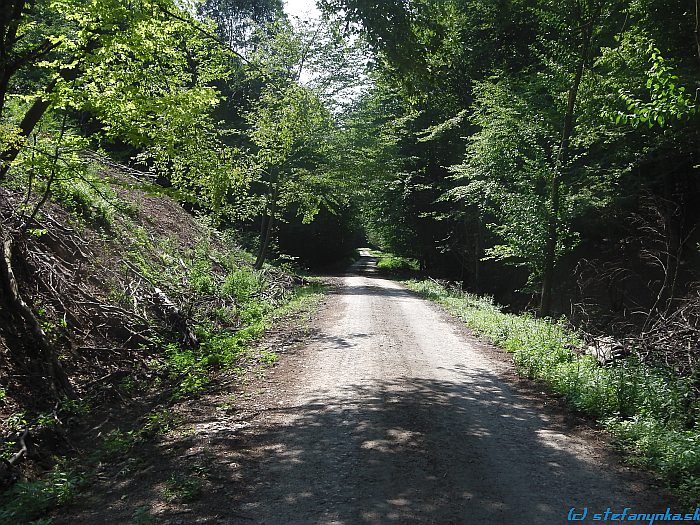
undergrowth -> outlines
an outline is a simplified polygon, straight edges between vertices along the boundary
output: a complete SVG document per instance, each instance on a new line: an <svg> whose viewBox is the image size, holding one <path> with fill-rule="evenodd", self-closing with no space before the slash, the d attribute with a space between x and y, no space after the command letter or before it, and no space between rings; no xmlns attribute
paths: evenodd
<svg viewBox="0 0 700 525"><path fill-rule="evenodd" d="M82 461L74 462L70 465L66 459L60 460L53 468L38 479L19 481L3 494L0 503L0 525L50 525L53 520L45 515L52 510L63 505L69 501L92 479L95 466L111 461L116 461L124 457L138 444L171 430L178 424L179 420L172 412L163 409L154 411L147 415L137 428L127 431L115 429L105 433L100 439L94 451Z"/></svg>
<svg viewBox="0 0 700 525"><path fill-rule="evenodd" d="M258 272L249 265L244 252L231 248L227 253L217 250L204 240L190 252L182 252L171 240L151 238L143 229L131 229L131 241L126 256L147 280L165 290L173 297L187 298L181 308L187 308L194 322L194 330L199 342L195 347L187 347L168 338L166 334L153 340L160 346L160 357L150 362L150 368L163 371L168 381L151 383L150 388L170 387L172 401L203 394L219 372L243 374L245 364L256 362L261 366L268 366L277 361L277 354L265 350L256 355L251 354L252 345L279 317L308 309L321 297L324 287L320 282L308 279L305 286L291 286L291 276L270 267ZM176 422L167 411L155 411L134 429L114 429L104 434L92 455L84 460L81 467L67 468L61 463L38 479L18 482L0 498L0 524L48 524L52 521L41 517L71 499L92 475L93 466L105 461L115 461L123 457L139 443L172 429ZM31 417L18 412L15 431L26 427L36 431L55 419L41 414ZM120 392L127 396L150 387L129 376L119 384ZM171 497L186 500L192 487L173 483ZM61 413L78 413L78 409L66 402ZM120 290L115 287L114 299L121 298ZM186 279L182 278L182 269L186 270Z"/></svg>
<svg viewBox="0 0 700 525"><path fill-rule="evenodd" d="M218 330L200 327L201 344L195 349L184 349L173 343L166 345L166 366L170 374L174 400L203 393L213 379L215 372L228 369L242 374L241 365L254 357L248 354L254 341L279 317L309 310L322 296L325 288L320 282L310 281L306 286L296 287L276 306L269 300L249 298L247 324L236 331ZM178 418L168 409L159 409L148 414L137 427L129 430L115 429L104 433L93 453L82 462L70 468L63 461L39 479L18 482L0 498L0 525L49 525L52 520L43 516L72 499L92 476L94 466L104 462L117 461L125 456L140 443L172 430L179 424ZM186 478L172 480L165 495L168 500L187 501L195 496L200 487ZM235 279L224 279L229 283L236 281L238 285L224 293L246 294L259 284L258 278L243 277L241 272ZM278 360L277 353L264 349L255 357L261 366L270 366ZM39 420L30 423L23 419L18 422L18 427L30 426L34 428Z"/></svg>
<svg viewBox="0 0 700 525"><path fill-rule="evenodd" d="M0 524L5 525L28 523L35 525L48 525L53 521L49 518L42 518L48 511L67 502L74 496L85 481L84 476L60 463L40 479L28 481L20 481L16 483L2 496L6 501L0 508Z"/></svg>
<svg viewBox="0 0 700 525"><path fill-rule="evenodd" d="M370 253L377 257L377 264L376 265L379 270L388 273L404 273L417 272L419 269L418 261L414 259L400 256L376 250L372 250Z"/></svg>
<svg viewBox="0 0 700 525"><path fill-rule="evenodd" d="M281 316L310 307L322 294L323 286L309 278L304 286L294 286L300 281L292 273L267 265L259 272L252 267L253 256L240 248L235 232L218 232L202 218L198 224L186 222L176 231L170 231L160 223L181 218L167 208L154 208L159 215L152 217L139 212L140 201L120 194L110 183L91 170L87 170L79 180L57 181L51 198L70 213L80 232L92 231L99 247L95 257L102 289L93 293L106 303L132 313L142 321L137 328L144 336L129 362L119 364L129 374L110 387L125 403L137 396L164 390L171 393L170 402L202 394L220 373L243 374L247 368L271 366L278 356L270 351L252 352L253 343ZM21 479L0 496L0 524L51 523L40 517L71 499L100 461L114 461L123 457L139 443L170 429L174 424L167 412L156 411L132 428L107 430L95 442L95 451L73 459L69 469L61 458L55 467L37 479ZM89 412L100 410L101 397L91 393L78 400L64 400L50 412L40 413L17 409L4 423L5 430L18 435L26 429L31 437L63 422L79 420ZM68 325L57 316L55 309L41 307L35 312L47 334L68 332ZM10 458L20 446L14 437L0 444L0 460ZM174 494L191 489L173 483ZM100 341L100 345L119 346L120 341ZM0 388L0 405L9 394Z"/></svg>
<svg viewBox="0 0 700 525"><path fill-rule="evenodd" d="M448 289L435 281L406 281L408 288L442 305L481 337L512 353L519 373L542 382L561 396L570 407L596 418L614 437L633 463L650 469L660 474L674 492L690 505L696 506L700 501L700 399L691 378L680 377L667 370L649 366L631 357L603 367L591 356L572 351L583 346L580 336L562 320L540 319L527 314L517 315L504 313L491 299Z"/></svg>
<svg viewBox="0 0 700 525"><path fill-rule="evenodd" d="M297 287L282 299L275 300L267 297L262 293L265 283L259 272L242 266L226 276L221 287L217 289L217 294L234 297L239 308L216 314L220 321L223 316L230 322L234 316L237 321L237 328L233 330L229 327L219 327L217 323L207 320L200 323L196 331L200 344L195 348L186 348L176 343L170 343L165 346L165 354L167 358L165 365L176 384L173 399L178 399L203 392L211 381L213 372L225 370L242 373L240 366L252 344L273 324L275 318L307 307L321 296L324 287L320 284L313 282L303 287ZM263 361L274 362L276 356L265 355Z"/></svg>

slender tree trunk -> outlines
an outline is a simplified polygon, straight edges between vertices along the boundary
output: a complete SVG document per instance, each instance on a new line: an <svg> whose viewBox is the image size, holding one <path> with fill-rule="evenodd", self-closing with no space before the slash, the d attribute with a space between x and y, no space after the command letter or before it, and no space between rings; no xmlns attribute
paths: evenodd
<svg viewBox="0 0 700 525"><path fill-rule="evenodd" d="M261 270L266 259L272 235L272 231L274 223L274 216L269 216L267 222L267 226L263 238L261 239L261 243L256 260L254 267L257 270Z"/></svg>
<svg viewBox="0 0 700 525"><path fill-rule="evenodd" d="M261 234L261 242L254 267L254 268L258 270L262 269L264 263L267 257L267 254L273 233L273 229L275 222L275 217L277 213L278 202L278 185L276 182L273 187L269 209L264 218L266 218L267 222L263 222Z"/></svg>
<svg viewBox="0 0 700 525"><path fill-rule="evenodd" d="M11 232L0 232L1 243L0 268L0 289L12 316L18 319L18 325L25 327L30 338L29 344L33 346L35 353L32 357L34 368L41 376L42 380L46 381L51 391L57 398L63 395L74 397L74 391L66 374L57 358L54 349L35 314L22 296L13 269L13 256L14 240Z"/></svg>
<svg viewBox="0 0 700 525"><path fill-rule="evenodd" d="M477 220L477 230L474 235L474 292L478 294L481 290L480 272L481 268L481 260L483 248L482 237L482 227L480 217Z"/></svg>
<svg viewBox="0 0 700 525"><path fill-rule="evenodd" d="M0 119L1 119L4 111L5 101L7 95L7 91L9 86L9 76L5 73L4 69L0 71Z"/></svg>
<svg viewBox="0 0 700 525"><path fill-rule="evenodd" d="M564 167L568 159L570 141L574 126L574 114L577 96L588 58L592 35L593 18L584 29L580 60L577 65L573 82L568 92L567 105L565 113L560 144L552 176L549 200L549 213L545 251L543 275L540 303L540 314L544 316L551 314L556 255L556 249L559 242L560 219L559 221L561 199L560 192Z"/></svg>

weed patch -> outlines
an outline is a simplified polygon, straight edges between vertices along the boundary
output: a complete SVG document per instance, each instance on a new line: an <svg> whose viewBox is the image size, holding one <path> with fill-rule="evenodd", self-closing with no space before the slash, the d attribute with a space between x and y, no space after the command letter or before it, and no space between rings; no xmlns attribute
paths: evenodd
<svg viewBox="0 0 700 525"><path fill-rule="evenodd" d="M308 308L319 299L325 289L321 283L312 282L308 285L294 289L285 303L276 306L267 300L253 295L253 290L259 290L261 285L259 277L254 274L252 270L238 272L235 278L227 279L227 283L237 283L233 289L229 287L223 293L231 293L241 299L246 297L248 302L241 304L238 316L239 328L235 330L214 328L211 322L197 326L197 333L200 343L197 348L187 349L176 343L171 343L164 346L171 377L177 384L173 397L177 399L198 394L204 391L211 381L212 373L219 370L235 370L245 355L251 344L260 337L272 324L275 318ZM276 354L269 352L260 355L261 364L272 365L277 359Z"/></svg>
<svg viewBox="0 0 700 525"><path fill-rule="evenodd" d="M417 272L419 269L419 263L414 259L401 257L388 253L377 252L378 259L377 262L377 268L381 271L388 273L404 273Z"/></svg>
<svg viewBox="0 0 700 525"><path fill-rule="evenodd" d="M186 476L173 474L166 483L164 494L166 500L172 502L179 502L186 503L198 499L202 491L203 485L203 479L193 476Z"/></svg>
<svg viewBox="0 0 700 525"><path fill-rule="evenodd" d="M9 490L3 494L0 504L0 524L7 525L18 525L26 523L41 524L50 524L50 520L38 520L50 510L65 503L73 497L86 479L75 472L60 465L56 465L53 469L40 479L32 481L19 481Z"/></svg>

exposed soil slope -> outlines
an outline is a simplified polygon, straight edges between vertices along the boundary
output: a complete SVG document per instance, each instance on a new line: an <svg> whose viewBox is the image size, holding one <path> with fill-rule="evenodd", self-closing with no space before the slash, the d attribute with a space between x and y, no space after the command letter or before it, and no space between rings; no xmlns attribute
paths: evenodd
<svg viewBox="0 0 700 525"><path fill-rule="evenodd" d="M295 276L272 267L253 273L250 257L230 236L205 225L160 191L151 195L139 180L117 168L103 168L90 183L99 190L66 197L46 202L35 218L19 213L25 195L16 190L0 188L0 234L10 230L8 226L24 220L29 229L12 228L11 256L2 256L0 267L0 459L12 458L14 465L0 460L0 508L14 499L3 492L17 481L33 480L53 467L60 456L71 466L85 440L96 446L112 427L121 426L125 432L145 424L139 420L153 406L169 400L174 390L192 385L192 392L220 369L229 369L268 311L288 300ZM18 315L18 300L4 291L16 289L29 314ZM8 267L12 269L16 288L10 287ZM55 378L63 379L61 392L55 386Z"/></svg>

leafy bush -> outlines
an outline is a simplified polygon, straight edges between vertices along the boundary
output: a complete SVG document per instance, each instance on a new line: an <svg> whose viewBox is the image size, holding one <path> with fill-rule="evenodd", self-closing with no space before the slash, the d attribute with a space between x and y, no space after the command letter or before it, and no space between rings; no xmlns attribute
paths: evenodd
<svg viewBox="0 0 700 525"><path fill-rule="evenodd" d="M211 265L206 256L207 255L198 254L190 270L188 279L191 287L199 294L204 295L214 294L216 289L214 276L212 270Z"/></svg>
<svg viewBox="0 0 700 525"><path fill-rule="evenodd" d="M58 465L39 480L17 482L13 487L3 494L3 501L0 507L0 523L17 525L26 524L38 519L52 509L65 503L72 498L83 481L80 476ZM47 520L42 523L49 523Z"/></svg>
<svg viewBox="0 0 700 525"><path fill-rule="evenodd" d="M407 286L414 291L443 305L476 333L513 354L519 372L544 383L561 395L568 405L597 419L607 428L636 463L651 468L661 474L678 493L694 505L700 500L700 398L690 378L680 377L668 370L647 366L632 356L610 366L601 366L592 356L575 353L571 349L583 346L580 337L561 320L537 319L528 314L518 315L506 314L488 298L446 289L435 281L408 281Z"/></svg>
<svg viewBox="0 0 700 525"><path fill-rule="evenodd" d="M228 274L224 280L221 291L224 295L232 297L239 305L249 302L255 294L259 292L262 287L262 282L259 273L247 266L242 266Z"/></svg>
<svg viewBox="0 0 700 525"><path fill-rule="evenodd" d="M377 268L389 272L401 272L418 271L419 267L416 260L397 256L390 254L381 255L377 263Z"/></svg>

